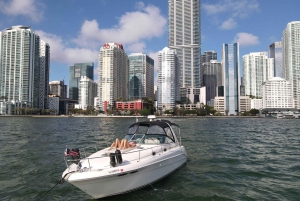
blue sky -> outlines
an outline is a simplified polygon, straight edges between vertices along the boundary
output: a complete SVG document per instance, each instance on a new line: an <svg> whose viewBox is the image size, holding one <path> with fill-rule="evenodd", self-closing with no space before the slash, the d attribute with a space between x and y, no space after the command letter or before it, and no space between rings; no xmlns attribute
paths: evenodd
<svg viewBox="0 0 300 201"><path fill-rule="evenodd" d="M45 42L49 43L51 50L50 81L66 79L64 83L68 85L69 73L69 65L80 62L95 62L95 80L97 80L97 61L100 48L105 42L115 42L123 44L127 54L135 52L144 52L154 59L157 65L157 53L168 45L168 0L162 0L56 0L0 0L0 31L15 25L29 25ZM240 42L240 57L251 52L267 51L271 43L281 40L283 30L288 22L300 20L300 0L202 0L201 16L202 42L202 52L209 50L215 50L218 54L218 61L222 60L222 43Z"/></svg>

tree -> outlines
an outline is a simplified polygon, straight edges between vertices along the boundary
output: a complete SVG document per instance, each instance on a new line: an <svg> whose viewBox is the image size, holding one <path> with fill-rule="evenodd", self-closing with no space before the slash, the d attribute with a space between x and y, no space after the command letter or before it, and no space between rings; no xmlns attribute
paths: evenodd
<svg viewBox="0 0 300 201"><path fill-rule="evenodd" d="M150 110L148 109L143 109L138 112L143 116L148 116L150 114Z"/></svg>
<svg viewBox="0 0 300 201"><path fill-rule="evenodd" d="M255 109L251 109L249 112L252 116L256 116L255 115L259 114L259 110Z"/></svg>
<svg viewBox="0 0 300 201"><path fill-rule="evenodd" d="M226 115L228 116L229 110L225 110Z"/></svg>

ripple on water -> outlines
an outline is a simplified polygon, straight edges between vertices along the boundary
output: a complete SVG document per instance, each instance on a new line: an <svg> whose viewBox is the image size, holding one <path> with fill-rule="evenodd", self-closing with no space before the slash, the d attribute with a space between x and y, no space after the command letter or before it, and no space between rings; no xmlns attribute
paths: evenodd
<svg viewBox="0 0 300 201"><path fill-rule="evenodd" d="M298 121L292 120L281 121L276 119L209 118L171 119L181 127L182 144L186 147L188 155L187 164L166 178L148 187L126 194L103 199L112 201L117 200L171 200L176 201L185 200L297 200L300 196L300 170L298 149L300 144L300 125ZM111 144L116 137L121 138L126 134L128 126L135 122L135 118L0 118L1 136L0 145L1 149L0 160L0 198L6 200L37 200L56 184L65 168L63 153L66 145L79 148L96 145L97 148L102 148ZM53 189L44 200L92 200L88 195L68 183L64 183Z"/></svg>

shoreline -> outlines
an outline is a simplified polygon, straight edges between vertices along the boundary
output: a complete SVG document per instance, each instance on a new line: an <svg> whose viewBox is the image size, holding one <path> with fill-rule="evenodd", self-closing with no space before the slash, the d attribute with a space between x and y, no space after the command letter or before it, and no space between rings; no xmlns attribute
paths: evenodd
<svg viewBox="0 0 300 201"><path fill-rule="evenodd" d="M69 116L63 115L65 116L55 115L0 115L0 119L2 117L15 117L19 118L22 117L41 118L148 118L145 116L85 116L81 115ZM156 118L264 118L266 117L250 116L156 116Z"/></svg>

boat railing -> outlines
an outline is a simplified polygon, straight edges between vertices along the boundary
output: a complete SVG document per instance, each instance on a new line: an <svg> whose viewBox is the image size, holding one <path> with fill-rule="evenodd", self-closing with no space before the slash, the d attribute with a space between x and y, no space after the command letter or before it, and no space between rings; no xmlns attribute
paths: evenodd
<svg viewBox="0 0 300 201"><path fill-rule="evenodd" d="M129 160L129 162L138 160L138 163L141 159L146 158L152 155L153 157L157 154L163 154L168 151L172 151L172 148L179 146L173 143L168 143L170 144L165 144L157 145L147 148L139 149L139 147L137 147L137 150L132 150L128 152L122 153L121 154L122 156L126 156L128 154L138 153L138 158L134 158L131 160ZM102 158L109 158L109 155L104 153L101 156L97 157L87 157L87 153L85 149L95 148L97 152L98 150L96 146L90 146L92 147L87 147L79 149L83 151L85 157L84 158L74 159L69 159L69 158L65 156L64 158L67 168L69 168L68 162L79 164L79 166L81 165L80 163L84 162L86 159L87 161L89 166L88 168L91 172L91 161L94 160ZM148 152L146 151L150 151L149 154L142 154L144 153ZM161 147L158 150L157 148Z"/></svg>

